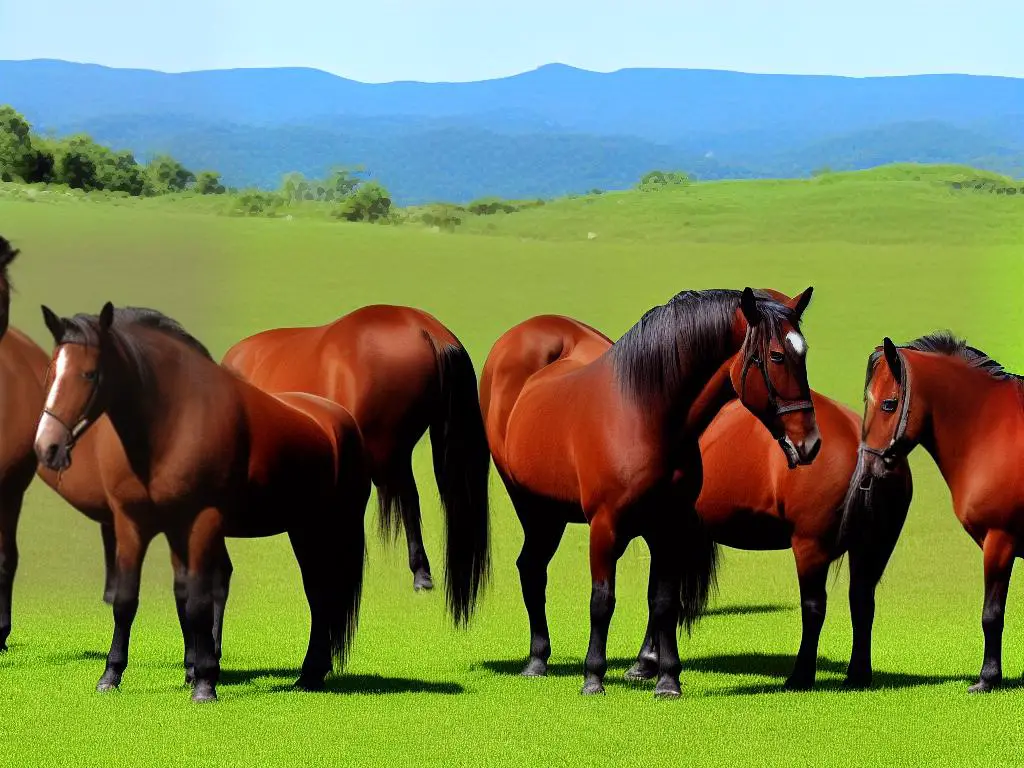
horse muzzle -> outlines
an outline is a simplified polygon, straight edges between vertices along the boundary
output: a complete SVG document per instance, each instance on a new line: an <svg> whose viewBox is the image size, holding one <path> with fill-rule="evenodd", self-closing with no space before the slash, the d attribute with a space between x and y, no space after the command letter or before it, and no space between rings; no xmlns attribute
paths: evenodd
<svg viewBox="0 0 1024 768"><path fill-rule="evenodd" d="M63 472L71 466L71 452L74 442L72 433L66 426L55 417L48 413L44 413L38 426L34 445L34 449L38 460L43 466L52 471Z"/></svg>
<svg viewBox="0 0 1024 768"><path fill-rule="evenodd" d="M821 446L821 438L816 428L797 444L795 445L788 435L783 435L778 441L786 456L789 469L793 469L799 466L810 465L819 453Z"/></svg>

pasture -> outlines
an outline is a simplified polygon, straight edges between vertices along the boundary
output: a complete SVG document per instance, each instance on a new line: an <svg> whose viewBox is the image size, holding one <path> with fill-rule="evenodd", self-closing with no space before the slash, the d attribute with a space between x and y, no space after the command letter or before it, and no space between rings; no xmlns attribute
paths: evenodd
<svg viewBox="0 0 1024 768"><path fill-rule="evenodd" d="M320 695L289 691L305 649L309 614L286 538L228 542L235 569L225 623L220 702L194 706L182 688L181 645L165 545L157 542L147 558L128 668L119 693L94 693L110 638L112 612L103 602L100 531L36 480L23 508L10 651L2 656L4 764L317 765L524 765L673 764L824 765L1012 764L1021 737L1019 676L1024 665L1024 617L1011 587L1004 639L1005 690L988 696L968 696L981 664L982 559L953 516L946 486L926 453L912 454L915 493L907 524L879 589L874 639L875 688L864 693L840 690L851 643L845 565L829 582L829 610L821 640L816 692L782 693L800 639L798 592L791 553L724 550L717 597L691 638L681 637L683 697L671 703L652 700L653 683L634 685L621 680L644 638L648 558L643 542L634 541L620 562L605 697L579 697L588 632L587 530L571 526L550 568L547 605L553 648L548 679L519 678L529 638L515 563L523 535L501 483L492 472L492 581L469 631L451 629L440 588L443 532L425 438L415 454L425 541L439 587L431 593L412 592L403 543L385 547L376 534L375 499L366 510L369 552L359 632L348 669ZM684 288L769 286L793 295L813 284L816 293L804 319L811 386L859 409L865 361L885 334L899 342L947 326L1016 372L1024 369L1024 200L954 194L929 182L868 179L825 185L758 182L700 185L676 192L609 194L476 221L458 233L297 219L229 219L174 205L0 202L0 231L22 249L13 276L12 322L50 349L38 306L43 301L59 313L98 312L104 301L155 306L181 321L219 356L240 337L271 326L322 323L369 302L407 303L434 313L463 340L479 370L491 344L508 327L533 314L555 312L578 318L617 338L647 310Z"/></svg>

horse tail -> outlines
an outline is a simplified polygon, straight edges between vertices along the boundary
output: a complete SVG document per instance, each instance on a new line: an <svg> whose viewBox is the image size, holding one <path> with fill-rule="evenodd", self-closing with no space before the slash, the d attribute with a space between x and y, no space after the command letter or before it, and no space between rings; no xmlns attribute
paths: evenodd
<svg viewBox="0 0 1024 768"><path fill-rule="evenodd" d="M440 405L429 426L435 477L445 518L447 546L446 553L446 586L448 607L457 626L467 625L489 576L490 562L489 504L488 491L491 458L480 407L475 370L467 352L461 344L442 342L425 333L431 344L438 366L440 394Z"/></svg>
<svg viewBox="0 0 1024 768"><path fill-rule="evenodd" d="M684 627L689 634L704 613L711 594L717 589L717 571L719 560L719 545L712 538L697 513L693 511L688 514L683 535L681 558L683 569L680 593L681 609L679 615L679 624Z"/></svg>
<svg viewBox="0 0 1024 768"><path fill-rule="evenodd" d="M361 441L345 440L341 457L339 489L342 501L334 531L337 539L329 560L335 570L336 606L330 616L330 647L332 657L340 669L344 668L356 634L362 595L366 554L366 546L364 524L365 511L370 492L370 478L362 453Z"/></svg>

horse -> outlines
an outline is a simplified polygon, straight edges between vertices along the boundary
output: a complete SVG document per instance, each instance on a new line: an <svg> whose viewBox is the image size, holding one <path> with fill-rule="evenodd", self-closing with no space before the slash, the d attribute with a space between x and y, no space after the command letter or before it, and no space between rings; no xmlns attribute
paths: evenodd
<svg viewBox="0 0 1024 768"><path fill-rule="evenodd" d="M683 291L663 305L652 308L612 346L594 329L575 341L568 329L581 325L566 317L546 315L531 318L510 329L493 345L481 372L481 406L491 455L524 530L524 542L517 563L530 626L530 653L523 675L545 676L551 648L544 606L548 565L569 522L590 524L590 639L581 694L603 694L608 630L615 604L616 563L631 539L642 535L650 549L653 587L648 595L658 653L657 698L681 695L676 626L690 627L705 607L715 569L716 551L694 509L703 474L697 439L723 404L738 396L777 440L790 468L813 462L821 444L806 373L806 342L798 326L813 291L809 288L795 299L750 289Z"/></svg>
<svg viewBox="0 0 1024 768"><path fill-rule="evenodd" d="M3 424L3 435L0 441L0 651L5 651L12 627L12 609L13 585L18 565L17 528L24 496L36 473L37 463L33 448L37 416L43 405L43 379L48 359L44 351L21 331L9 325L10 298L12 286L8 270L20 252L6 238L0 237L0 393L0 420Z"/></svg>
<svg viewBox="0 0 1024 768"><path fill-rule="evenodd" d="M876 589L900 535L912 500L913 485L908 461L899 460L867 490L860 488L858 470L861 418L855 411L812 389L811 398L821 436L821 449L813 464L790 472L753 414L734 401L724 406L699 439L704 475L696 510L712 541L731 548L756 551L793 549L799 585L802 617L802 636L794 667L783 687L788 690L810 690L815 684L818 642L826 614L828 570L847 551L850 556L849 604L853 633L853 645L844 685L850 688L869 688L872 679L871 648ZM627 681L653 678L658 659L652 615L635 664L625 674Z"/></svg>
<svg viewBox="0 0 1024 768"><path fill-rule="evenodd" d="M865 457L860 473L862 485L866 486L921 444L936 463L950 491L955 514L967 533L983 552L985 591L982 618L984 653L979 680L967 689L973 694L994 691L1002 683L1002 638L1006 600L1014 559L1024 555L1024 485L1019 478L1024 462L1024 377L1009 372L988 355L947 331L937 331L897 347L888 336L869 356L864 387L865 411L860 449Z"/></svg>
<svg viewBox="0 0 1024 768"><path fill-rule="evenodd" d="M468 623L487 578L489 567L489 526L488 491L490 456L480 410L475 369L466 349L450 330L428 312L405 306L371 305L354 311L324 326L270 329L237 342L222 358L222 364L266 392L303 391L331 399L347 408L359 424L370 463L371 478L377 489L380 531L386 536L404 526L415 590L434 588L430 566L422 540L419 498L412 468L412 451L429 427L435 478L446 523L446 588L448 608L457 626Z"/></svg>
<svg viewBox="0 0 1024 768"><path fill-rule="evenodd" d="M343 406L306 393L267 394L218 365L203 344L172 319L153 309L115 308L108 301L98 315L80 314L64 319L44 305L42 314L54 341L44 405L34 441L35 455L49 470L61 473L71 466L78 440L93 433L95 467L114 522L117 574L113 604L114 632L98 691L118 688L127 665L130 630L138 608L141 568L149 542L163 532L178 560L187 564L186 637L194 649L193 702L216 700L220 666L214 647L214 584L227 537L262 537L287 533L300 570L311 618L308 646L296 687L318 691L334 667L344 668L357 628L365 558L363 519L371 487L358 426Z"/></svg>

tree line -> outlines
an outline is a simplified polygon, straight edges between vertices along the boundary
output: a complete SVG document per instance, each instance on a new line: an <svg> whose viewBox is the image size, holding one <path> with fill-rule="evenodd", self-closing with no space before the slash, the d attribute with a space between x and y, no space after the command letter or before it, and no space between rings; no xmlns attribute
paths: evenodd
<svg viewBox="0 0 1024 768"><path fill-rule="evenodd" d="M186 192L204 195L232 195L231 212L243 215L272 215L281 208L297 203L312 202L329 203L332 217L353 221L376 221L388 216L392 204L387 190L377 182L368 182L349 168L335 168L323 179L309 179L299 173L290 173L285 176L279 189L274 191L240 190L226 187L216 170L194 172L168 154L159 154L140 164L131 151L110 149L83 133L60 138L49 138L34 133L27 119L8 104L0 108L0 181L30 184L53 184L86 191L102 191L140 197Z"/></svg>

